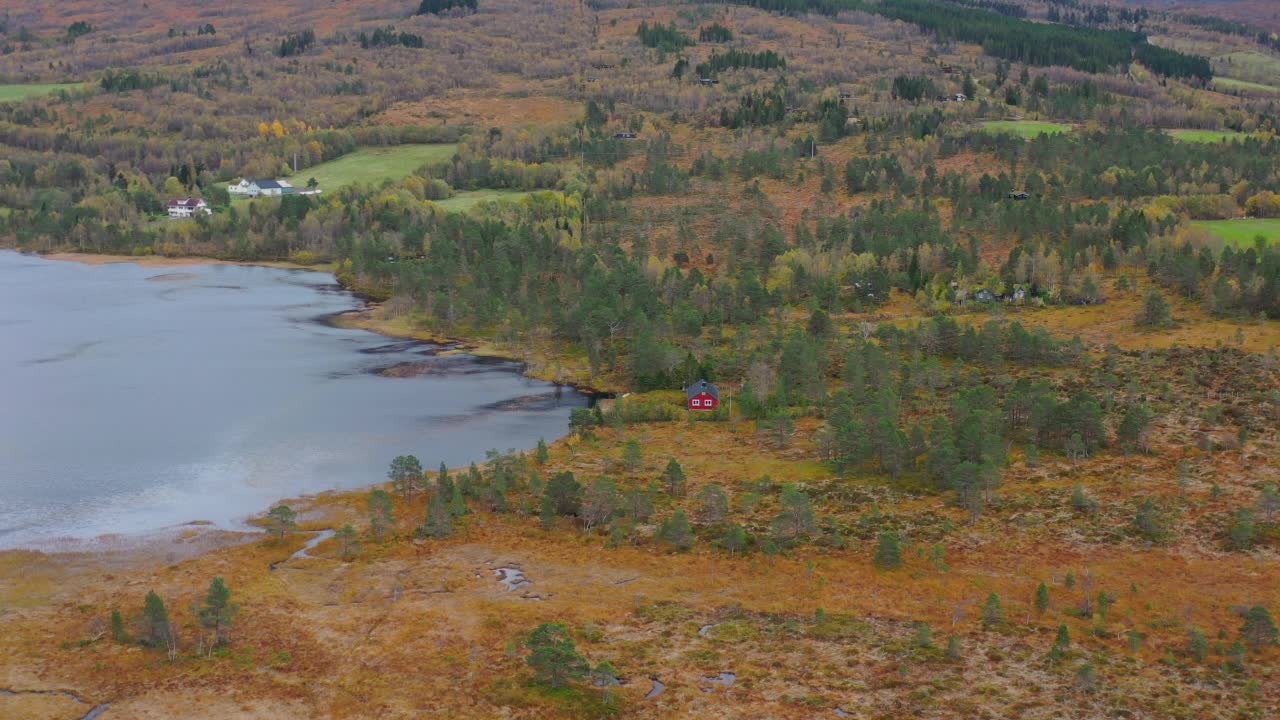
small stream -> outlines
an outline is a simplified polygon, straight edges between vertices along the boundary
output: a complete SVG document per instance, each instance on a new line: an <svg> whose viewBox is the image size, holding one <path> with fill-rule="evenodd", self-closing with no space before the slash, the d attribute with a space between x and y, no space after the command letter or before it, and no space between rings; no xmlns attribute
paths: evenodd
<svg viewBox="0 0 1280 720"><path fill-rule="evenodd" d="M65 697L77 703L85 705L91 704L72 691L64 690L16 690L5 688L0 688L0 696L35 695L56 695ZM80 720L95 720L112 704L108 702L94 705Z"/></svg>
<svg viewBox="0 0 1280 720"><path fill-rule="evenodd" d="M653 684L652 688L645 696L646 699L650 699L655 698L662 694L666 687L666 685L657 677L655 676L650 678Z"/></svg>
<svg viewBox="0 0 1280 720"><path fill-rule="evenodd" d="M305 543L304 546L290 556L287 560L291 560L314 557L308 553L321 543L335 535L335 531L331 529L324 529L314 533L314 536Z"/></svg>

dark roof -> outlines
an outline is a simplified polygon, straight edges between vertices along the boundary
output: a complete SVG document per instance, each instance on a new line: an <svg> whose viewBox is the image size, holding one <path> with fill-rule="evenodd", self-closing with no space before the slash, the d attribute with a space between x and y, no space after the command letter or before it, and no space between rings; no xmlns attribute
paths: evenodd
<svg viewBox="0 0 1280 720"><path fill-rule="evenodd" d="M179 198L170 200L168 204L169 207L187 207L194 208L198 207L203 201L196 198Z"/></svg>
<svg viewBox="0 0 1280 720"><path fill-rule="evenodd" d="M251 181L261 189L279 189L283 187L279 181L273 179L271 180L259 180Z"/></svg>
<svg viewBox="0 0 1280 720"><path fill-rule="evenodd" d="M686 389L687 399L691 399L705 392L717 400L719 399L718 390L716 386L703 379L689 385Z"/></svg>

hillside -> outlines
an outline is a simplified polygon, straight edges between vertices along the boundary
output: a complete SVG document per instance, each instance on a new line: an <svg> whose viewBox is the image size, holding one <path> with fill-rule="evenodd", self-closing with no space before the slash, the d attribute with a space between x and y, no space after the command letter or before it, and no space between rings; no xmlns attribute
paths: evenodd
<svg viewBox="0 0 1280 720"><path fill-rule="evenodd" d="M1280 655L1273 618L1280 610L1280 120L1275 101L1280 44L1237 25L1268 26L1266 3L1157 5L919 0L757 0L723 3L533 0L221 3L72 0L55 6L0 0L0 243L28 251L318 266L376 302L335 322L397 336L454 340L480 353L519 359L531 375L599 391L596 409L575 411L568 436L539 449L506 447L441 475L433 457L368 490L280 500L297 514L262 512L263 535L192 526L170 537L116 540L103 552L0 551L0 717L78 718L106 704L100 717L278 717L1263 718L1280 714ZM242 177L316 180L321 194L232 200L225 187ZM690 411L682 388L704 377L718 384L723 402L714 412ZM188 195L208 199L213 215L170 221L164 203ZM213 578L223 578L239 611L210 609ZM152 590L172 621L143 613Z"/></svg>

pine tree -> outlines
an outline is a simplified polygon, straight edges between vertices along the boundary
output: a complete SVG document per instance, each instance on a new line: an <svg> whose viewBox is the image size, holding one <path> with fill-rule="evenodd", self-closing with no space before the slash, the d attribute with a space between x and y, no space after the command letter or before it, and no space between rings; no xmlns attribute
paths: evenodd
<svg viewBox="0 0 1280 720"><path fill-rule="evenodd" d="M450 498L450 513L455 517L461 517L468 514L469 510L465 500L464 493L461 483L453 483Z"/></svg>
<svg viewBox="0 0 1280 720"><path fill-rule="evenodd" d="M659 540L681 551L687 550L692 547L694 540L693 533L683 509L677 509L671 517L662 523L659 532Z"/></svg>
<svg viewBox="0 0 1280 720"><path fill-rule="evenodd" d="M221 577L215 577L210 586L203 605L196 612L202 626L208 629L213 630L216 644L221 645L226 643L233 618L238 613L239 605L231 602L231 593Z"/></svg>
<svg viewBox="0 0 1280 720"><path fill-rule="evenodd" d="M1070 637L1069 630L1066 624L1060 624L1057 633L1054 645L1056 649L1065 650L1070 647Z"/></svg>
<svg viewBox="0 0 1280 720"><path fill-rule="evenodd" d="M1146 327L1164 327L1172 322L1170 308L1162 293L1158 288L1152 287L1148 291L1144 299L1144 305L1137 319L1137 324Z"/></svg>
<svg viewBox="0 0 1280 720"><path fill-rule="evenodd" d="M430 538L445 538L453 533L453 520L454 516L450 509L448 500L440 493L435 493L428 502L428 510L426 518L423 524L419 529L419 534Z"/></svg>
<svg viewBox="0 0 1280 720"><path fill-rule="evenodd" d="M1241 632L1242 639L1252 648L1257 649L1265 645L1275 645L1280 639L1280 633L1267 608L1261 605L1255 605L1247 612Z"/></svg>
<svg viewBox="0 0 1280 720"><path fill-rule="evenodd" d="M931 626L926 622L920 622L917 626L914 644L918 647L925 649L929 649L933 647Z"/></svg>
<svg viewBox="0 0 1280 720"><path fill-rule="evenodd" d="M437 474L435 486L437 493L442 495L447 498L452 497L454 487L454 483L451 477L448 469L445 463L441 461Z"/></svg>
<svg viewBox="0 0 1280 720"><path fill-rule="evenodd" d="M271 508L268 514L268 523L272 532L277 533L277 540L283 540L286 532L296 527L296 512L292 510L289 506L283 504Z"/></svg>
<svg viewBox="0 0 1280 720"><path fill-rule="evenodd" d="M1086 663L1077 670L1075 681L1076 688L1082 692L1089 694L1096 692L1097 688L1097 684L1096 673L1092 665Z"/></svg>
<svg viewBox="0 0 1280 720"><path fill-rule="evenodd" d="M380 542L388 532L394 528L393 503L391 496L383 490L375 488L371 492L367 502L370 526L370 530L375 539Z"/></svg>
<svg viewBox="0 0 1280 720"><path fill-rule="evenodd" d="M349 559L358 548L359 543L355 529L350 523L346 523L335 532L335 538L337 538L340 544L340 554L343 559Z"/></svg>
<svg viewBox="0 0 1280 720"><path fill-rule="evenodd" d="M1046 583L1042 581L1037 587L1035 599L1035 606L1038 611L1042 613L1046 611L1050 603L1050 598L1048 589Z"/></svg>
<svg viewBox="0 0 1280 720"><path fill-rule="evenodd" d="M1199 662L1203 662L1207 656L1209 647L1208 640L1203 632L1195 628L1191 628L1188 633L1188 652L1195 661Z"/></svg>
<svg viewBox="0 0 1280 720"><path fill-rule="evenodd" d="M805 492L789 484L782 488L780 502L782 508L770 525L774 541L784 544L792 543L817 532L817 518L811 500Z"/></svg>
<svg viewBox="0 0 1280 720"><path fill-rule="evenodd" d="M1275 512L1280 509L1280 488L1273 484L1268 484L1262 488L1257 505L1258 512L1262 514L1266 522L1270 523Z"/></svg>
<svg viewBox="0 0 1280 720"><path fill-rule="evenodd" d="M1231 523L1228 530L1228 537L1231 548L1237 550L1248 550L1253 544L1256 533L1253 514L1248 508L1242 508L1233 514Z"/></svg>
<svg viewBox="0 0 1280 720"><path fill-rule="evenodd" d="M572 472L561 472L554 476L547 484L544 490L544 497L550 499L554 513L558 515L575 516L579 514L582 497L582 488Z"/></svg>
<svg viewBox="0 0 1280 720"><path fill-rule="evenodd" d="M686 476L680 463L675 458L671 458L663 474L662 478L667 490L668 494L674 497L681 497L684 495L686 486Z"/></svg>
<svg viewBox="0 0 1280 720"><path fill-rule="evenodd" d="M1001 623L1004 618L1004 614L999 597L996 593L991 592L984 604L982 610L982 620L984 627L991 627Z"/></svg>
<svg viewBox="0 0 1280 720"><path fill-rule="evenodd" d="M122 614L118 608L112 610L110 621L111 632L113 640L119 643L127 643L129 640Z"/></svg>
<svg viewBox="0 0 1280 720"><path fill-rule="evenodd" d="M885 570L896 569L902 565L901 543L898 534L893 531L886 531L879 535L874 561L876 566Z"/></svg>
<svg viewBox="0 0 1280 720"><path fill-rule="evenodd" d="M554 528L557 515L555 501L550 495L544 494L540 506L539 517L541 525L544 529L549 530Z"/></svg>
<svg viewBox="0 0 1280 720"><path fill-rule="evenodd" d="M589 669L589 664L577 651L575 644L564 625L559 623L544 623L531 632L524 644L531 654L526 661L534 668L538 680L548 684L553 688L563 687L569 680L584 677Z"/></svg>
<svg viewBox="0 0 1280 720"><path fill-rule="evenodd" d="M720 540L721 547L733 554L745 550L748 540L745 529L739 523L732 523L726 528Z"/></svg>
<svg viewBox="0 0 1280 720"><path fill-rule="evenodd" d="M697 517L699 522L713 525L724 521L728 513L728 498L721 486L713 482L704 486L698 493L697 499L698 503Z"/></svg>
<svg viewBox="0 0 1280 720"><path fill-rule="evenodd" d="M539 465L545 465L549 460L549 449L544 439L539 438L535 454L535 462Z"/></svg>
<svg viewBox="0 0 1280 720"><path fill-rule="evenodd" d="M150 646L162 646L166 644L171 634L171 627L168 613L164 602L153 590L145 596L143 614L143 640Z"/></svg>
<svg viewBox="0 0 1280 720"><path fill-rule="evenodd" d="M628 471L634 472L640 469L643 463L642 449L638 440L634 438L630 438L627 442L623 449L622 462Z"/></svg>
<svg viewBox="0 0 1280 720"><path fill-rule="evenodd" d="M401 455L394 458L388 471L388 477L397 493L407 498L411 496L415 489L419 486L423 471L420 461L414 455Z"/></svg>

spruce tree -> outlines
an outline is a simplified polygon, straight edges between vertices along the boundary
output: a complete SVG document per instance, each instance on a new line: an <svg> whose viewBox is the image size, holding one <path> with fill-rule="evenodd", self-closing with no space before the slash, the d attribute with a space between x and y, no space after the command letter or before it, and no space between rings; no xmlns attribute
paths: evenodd
<svg viewBox="0 0 1280 720"><path fill-rule="evenodd" d="M1261 605L1255 605L1247 612L1241 634L1244 641L1248 643L1250 647L1257 649L1265 645L1276 645L1280 637L1280 633L1267 608Z"/></svg>
<svg viewBox="0 0 1280 720"><path fill-rule="evenodd" d="M683 509L677 509L670 518L662 523L659 533L660 540L678 550L683 551L692 547L694 540L693 533Z"/></svg>
<svg viewBox="0 0 1280 720"><path fill-rule="evenodd" d="M663 474L662 479L669 495L673 497L681 497L684 495L686 486L686 476L680 463L675 458L671 458Z"/></svg>
<svg viewBox="0 0 1280 720"><path fill-rule="evenodd" d="M1203 632L1196 628L1191 628L1188 633L1188 652L1195 661L1199 662L1203 662L1207 656L1209 648L1209 644L1207 638Z"/></svg>
<svg viewBox="0 0 1280 720"><path fill-rule="evenodd" d="M1054 646L1062 650L1066 650L1070 645L1070 637L1069 630L1066 624L1060 624L1057 633Z"/></svg>
<svg viewBox="0 0 1280 720"><path fill-rule="evenodd" d="M720 546L732 554L745 550L748 540L745 529L739 523L733 523L726 527L720 539Z"/></svg>
<svg viewBox="0 0 1280 720"><path fill-rule="evenodd" d="M111 632L113 640L119 643L127 643L129 640L122 614L118 608L112 610L110 621Z"/></svg>
<svg viewBox="0 0 1280 720"><path fill-rule="evenodd" d="M1233 514L1231 523L1228 529L1228 538L1231 548L1237 550L1247 550L1252 546L1256 535L1253 513L1248 508L1242 508Z"/></svg>
<svg viewBox="0 0 1280 720"><path fill-rule="evenodd" d="M391 496L383 490L375 488L370 494L367 503L371 533L375 539L380 542L394 528L393 503Z"/></svg>
<svg viewBox="0 0 1280 720"><path fill-rule="evenodd" d="M453 520L454 516L449 506L450 502L442 494L437 492L431 498L428 503L428 511L425 521L419 531L420 535L433 538L445 538L453 533Z"/></svg>
<svg viewBox="0 0 1280 720"><path fill-rule="evenodd" d="M1038 611L1042 613L1046 611L1050 602L1050 598L1048 589L1046 583L1042 581L1037 588L1035 598L1035 606Z"/></svg>
<svg viewBox="0 0 1280 720"><path fill-rule="evenodd" d="M1004 618L1004 612L999 597L996 593L991 592L984 604L982 610L982 620L984 627L991 627L1001 623Z"/></svg>
<svg viewBox="0 0 1280 720"><path fill-rule="evenodd" d="M222 577L215 577L211 583L203 605L198 609L197 614L202 626L213 631L216 644L221 645L226 643L233 618L239 612L239 605L231 602L231 593L225 584Z"/></svg>
<svg viewBox="0 0 1280 720"><path fill-rule="evenodd" d="M149 646L162 646L166 644L170 636L171 627L168 613L164 601L153 591L149 591L145 598L143 612L143 639Z"/></svg>
<svg viewBox="0 0 1280 720"><path fill-rule="evenodd" d="M881 569L888 570L896 569L902 565L902 553L901 544L898 534L893 530L880 533L874 560L875 565Z"/></svg>

